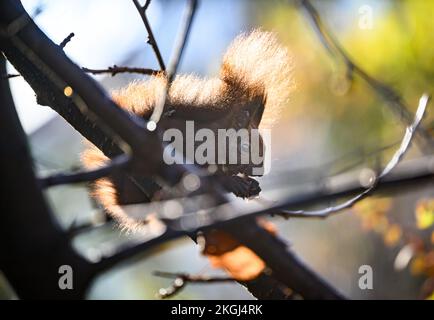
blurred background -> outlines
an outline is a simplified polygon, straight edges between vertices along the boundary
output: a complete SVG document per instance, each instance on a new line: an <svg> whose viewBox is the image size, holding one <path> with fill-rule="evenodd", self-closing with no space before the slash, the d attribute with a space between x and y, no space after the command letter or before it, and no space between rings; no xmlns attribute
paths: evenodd
<svg viewBox="0 0 434 320"><path fill-rule="evenodd" d="M213 76L217 74L224 50L239 33L258 27L275 32L294 56L297 89L279 121L272 131L272 161L270 174L261 180L266 198L296 190L303 183L338 173L384 164L394 152L405 131L403 124L395 118L382 100L357 77L352 81L346 78L346 66L328 54L303 12L290 1L201 0L179 72ZM352 209L325 220L273 219L279 230L303 260L340 290L353 299L409 299L424 298L434 292L434 216L433 187L428 185L414 190L404 190L399 194L387 194L365 200ZM401 94L413 113L423 92L431 93L434 82L434 19L434 1L416 0L330 1L311 1L330 29L356 63L371 75L389 84ZM152 49L146 42L146 30L132 2L123 0L44 0L26 0L22 2L30 13L43 9L34 20L52 40L59 43L72 31L76 35L65 49L66 54L80 66L97 69L113 65L158 68ZM159 289L169 285L170 281L151 275L155 270L195 274L220 275L220 270L213 270L196 245L189 238L164 245L144 259L117 267L97 279L88 294L88 299L154 299ZM79 156L84 147L83 140L65 121L48 108L37 105L31 88L20 78L13 78L10 83L22 123L29 137L36 168L41 175L80 167ZM73 224L100 219L100 210L89 196L86 185L54 187L45 193L60 224L67 228ZM153 0L147 12L164 60L168 61L184 7L184 1ZM141 235L131 235L114 228L99 228L75 239L76 248L90 259L96 260L109 252L113 242L128 241ZM214 284L210 285L190 285L175 297L181 299L251 299L250 293L237 284ZM145 76L120 74L114 77L104 75L94 77L109 91ZM360 265L371 265L374 273L374 286L372 290L361 290L358 285ZM0 277L0 298L13 298L14 294L4 278ZM432 132L434 120L431 106L424 121L424 126ZM414 145L406 157L418 157L428 152Z"/></svg>

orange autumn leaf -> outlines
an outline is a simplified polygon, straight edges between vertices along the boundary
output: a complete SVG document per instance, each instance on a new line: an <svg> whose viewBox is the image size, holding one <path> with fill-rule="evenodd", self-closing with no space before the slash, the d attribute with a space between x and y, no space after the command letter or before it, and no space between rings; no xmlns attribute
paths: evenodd
<svg viewBox="0 0 434 320"><path fill-rule="evenodd" d="M208 257L212 266L215 268L221 268L225 270L234 278L241 281L246 281L254 279L263 271L265 267L265 263L252 251L248 248L244 246L240 246L235 249L231 251L218 256L213 256L209 255Z"/></svg>
<svg viewBox="0 0 434 320"><path fill-rule="evenodd" d="M265 269L265 264L261 258L248 248L242 245L234 238L229 234L220 230L213 230L204 234L205 246L204 244L203 252L208 258L211 264L215 268L219 268L223 269L234 278L241 281L247 281L256 278Z"/></svg>
<svg viewBox="0 0 434 320"><path fill-rule="evenodd" d="M204 234L204 241L203 254L207 256L211 264L215 268L220 268L225 270L232 277L241 281L246 281L254 279L264 270L266 266L264 261L251 250L240 243L228 233L220 230L213 230ZM273 224L264 220L260 220L257 222L269 232L275 234L276 230Z"/></svg>

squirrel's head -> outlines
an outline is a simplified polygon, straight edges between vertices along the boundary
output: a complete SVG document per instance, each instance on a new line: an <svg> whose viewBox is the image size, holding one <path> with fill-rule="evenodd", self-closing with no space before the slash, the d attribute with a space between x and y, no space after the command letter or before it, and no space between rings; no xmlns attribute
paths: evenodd
<svg viewBox="0 0 434 320"><path fill-rule="evenodd" d="M262 175L264 163L265 146L262 136L259 131L259 126L263 116L266 99L264 95L259 95L254 98L247 100L249 102L235 106L232 112L227 116L228 120L228 136L226 148L227 153L227 164L223 166L223 170L231 174L236 174L241 173L250 176L258 176ZM231 159L232 153L236 153L237 157L236 164ZM232 136L234 133L236 137L236 141ZM232 128L234 131L230 131Z"/></svg>

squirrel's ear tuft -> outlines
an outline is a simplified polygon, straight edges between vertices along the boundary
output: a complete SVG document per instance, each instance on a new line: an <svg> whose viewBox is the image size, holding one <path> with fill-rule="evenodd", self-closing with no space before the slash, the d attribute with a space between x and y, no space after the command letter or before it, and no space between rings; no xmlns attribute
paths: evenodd
<svg viewBox="0 0 434 320"><path fill-rule="evenodd" d="M293 65L292 58L287 49L280 44L273 33L254 29L251 33L239 35L231 44L225 53L220 73L220 77L228 86L233 88L234 93L253 98L266 95L267 98L263 115L261 125L266 127L271 126L282 108L287 105L289 98L295 87L293 76Z"/></svg>
<svg viewBox="0 0 434 320"><path fill-rule="evenodd" d="M255 119L254 120L257 127L259 128L260 125L262 121L263 115L265 110L265 106L267 101L267 99L266 95L264 95L261 100L260 105L255 115Z"/></svg>
<svg viewBox="0 0 434 320"><path fill-rule="evenodd" d="M235 116L235 124L234 122L235 127L239 129L243 128L247 128L251 126L257 128L258 128L261 122L264 111L265 101L263 97L257 96L249 100L247 104L243 104L239 109L235 108L234 114Z"/></svg>
<svg viewBox="0 0 434 320"><path fill-rule="evenodd" d="M251 122L255 127L259 127L261 123L265 108L266 100L266 98L260 96L258 97L252 101L252 103L250 107L252 116L251 117Z"/></svg>

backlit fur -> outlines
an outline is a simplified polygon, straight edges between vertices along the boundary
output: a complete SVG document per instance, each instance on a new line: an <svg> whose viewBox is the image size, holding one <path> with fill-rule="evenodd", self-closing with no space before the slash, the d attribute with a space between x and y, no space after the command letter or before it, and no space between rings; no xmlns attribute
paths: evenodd
<svg viewBox="0 0 434 320"><path fill-rule="evenodd" d="M273 33L255 30L247 34L241 34L231 43L224 56L219 77L211 78L202 78L192 75L178 75L171 84L167 104L179 115L193 116L200 113L211 118L218 114L236 113L237 109L252 102L259 98L265 101L265 109L261 123L261 127L269 128L277 118L282 108L286 106L290 95L294 88L292 73L292 60L286 48L280 45ZM162 72L143 81L135 81L123 88L112 93L113 99L119 106L146 119L150 116L154 107L163 93L167 79ZM95 182L93 195L122 226L130 230L135 230L141 225L127 216L117 202L117 191L110 179L105 178ZM89 147L83 154L82 159L85 166L89 168L94 168L102 165L109 159L94 147Z"/></svg>

